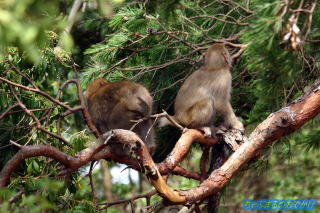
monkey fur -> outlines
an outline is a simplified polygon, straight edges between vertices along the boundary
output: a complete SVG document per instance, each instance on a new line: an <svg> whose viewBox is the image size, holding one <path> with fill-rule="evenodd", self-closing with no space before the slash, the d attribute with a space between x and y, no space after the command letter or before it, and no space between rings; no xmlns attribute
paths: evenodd
<svg viewBox="0 0 320 213"><path fill-rule="evenodd" d="M224 44L214 44L207 49L204 65L194 72L187 78L178 92L175 101L174 109L176 114L172 117L179 123L189 128L201 129L204 127L213 127L216 112L220 114L224 121L224 127L237 129L243 132L244 128L242 122L238 120L234 113L230 103L232 84L232 77L230 72L231 64L231 57L227 49ZM158 127L166 126L172 124L165 118L161 118L158 124Z"/></svg>
<svg viewBox="0 0 320 213"><path fill-rule="evenodd" d="M95 125L102 134L111 129L125 129L129 130L134 124L131 120L136 120L150 116L152 112L152 97L146 88L139 84L127 81L109 82L102 78L98 78L90 83L86 91L88 110L92 118ZM141 139L145 142L151 154L155 151L155 146L154 131L151 119L149 119L139 123L134 127L133 131L139 135Z"/></svg>

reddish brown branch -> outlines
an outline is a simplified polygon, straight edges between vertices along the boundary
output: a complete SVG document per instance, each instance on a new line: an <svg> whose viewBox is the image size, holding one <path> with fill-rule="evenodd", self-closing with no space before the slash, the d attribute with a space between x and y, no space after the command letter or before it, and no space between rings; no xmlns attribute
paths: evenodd
<svg viewBox="0 0 320 213"><path fill-rule="evenodd" d="M185 157L189 150L191 145L192 145L193 141L198 141L198 142L203 144L213 146L218 140L219 139L204 138L203 134L198 130L192 129L186 129L176 144L174 148L165 160L157 165L160 171L166 173L173 170Z"/></svg>
<svg viewBox="0 0 320 213"><path fill-rule="evenodd" d="M89 183L91 188L93 200L93 203L96 203L97 198L94 186L92 175L93 168L95 163L95 161L92 161L90 167L88 175L89 179Z"/></svg>
<svg viewBox="0 0 320 213"><path fill-rule="evenodd" d="M181 197L168 187L150 156L145 145L135 133L127 130L113 130L106 133L92 146L78 153L76 157L69 156L55 148L49 145L44 145L22 146L18 153L10 160L7 163L0 174L0 187L6 186L9 181L11 173L27 158L38 156L44 156L49 157L61 163L66 166L66 170L61 173L62 174L76 170L88 162L103 159L107 159L126 164L133 168L146 174L158 191L161 194L166 198L175 202L182 202ZM112 149L112 146L118 144L121 143L129 145L138 157L135 159L122 153L117 152L116 149ZM199 175L195 173L187 171L179 167L175 167L172 173L182 175L189 178L200 179ZM186 132L189 137L196 138L205 143L205 139L200 137L201 133L196 130L191 130ZM171 171L162 166L165 170L161 173L167 174ZM194 135L190 134L192 133L197 133ZM186 141L193 141L189 139Z"/></svg>
<svg viewBox="0 0 320 213"><path fill-rule="evenodd" d="M241 145L239 149L234 152L221 168L216 170L199 186L186 191L180 191L180 193L186 196L186 200L190 202L195 202L221 190L239 170L244 165L252 158L261 152L264 147L274 141L293 132L299 128L305 123L320 113L320 80L318 80L310 91L291 104L270 115L270 116L259 125L256 128L251 134L248 141Z"/></svg>
<svg viewBox="0 0 320 213"><path fill-rule="evenodd" d="M187 170L181 167L177 166L173 169L172 174L185 177L186 178L197 180L199 181L201 177L200 176L198 173L192 172ZM169 173L166 173L160 169L161 170L159 170L162 175L166 175Z"/></svg>
<svg viewBox="0 0 320 213"><path fill-rule="evenodd" d="M75 169L79 168L78 165L82 163L79 159L75 158L72 157L60 151L54 147L49 145L34 145L32 146L23 146L6 164L2 170L0 174L0 187L5 187L10 179L10 177L11 173L26 159L32 157L40 156L44 156L49 157L61 163L67 167L71 169L73 168Z"/></svg>
<svg viewBox="0 0 320 213"><path fill-rule="evenodd" d="M299 128L306 122L316 116L320 111L320 81L317 81L309 92L305 94L288 106L272 114L255 129L251 134L248 140L240 146L220 168L213 171L211 175L198 186L189 190L172 190L161 175L159 171L163 173L168 173L175 169L177 165L181 162L189 149L193 141L198 141L203 144L210 145L214 144L217 140L204 138L201 132L197 130L187 129L182 135L171 154L161 163L156 166L153 161L144 144L136 134L127 130L113 130L106 133L101 138L96 144L80 152L76 158L67 155L51 146L44 145L24 146L20 150L5 166L0 174L0 187L4 187L8 182L11 174L25 158L39 156L47 156L63 164L70 170L75 170L89 161L98 160L102 158L106 158L114 160L118 162L127 164L131 167L144 172L152 184L156 189L158 194L171 203L193 203L203 199L212 194L220 191L240 169L244 165L252 158L261 152L264 147L273 141L291 133ZM129 145L136 155L136 159L116 152L112 148L113 144L117 145L122 144Z"/></svg>

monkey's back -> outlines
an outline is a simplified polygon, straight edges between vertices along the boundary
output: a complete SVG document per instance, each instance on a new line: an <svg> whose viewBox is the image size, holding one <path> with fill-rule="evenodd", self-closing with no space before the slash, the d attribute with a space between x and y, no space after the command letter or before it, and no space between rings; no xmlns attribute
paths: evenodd
<svg viewBox="0 0 320 213"><path fill-rule="evenodd" d="M128 129L130 128L130 120L135 120L138 114L141 117L150 116L152 109L152 98L146 88L139 84L127 81L121 81L117 82L108 83L103 86L89 97L88 98L88 109L91 116L95 124L102 134L108 130L117 128Z"/></svg>
<svg viewBox="0 0 320 213"><path fill-rule="evenodd" d="M222 69L220 70L207 70L206 68L202 67L190 75L183 84L179 90L175 102L175 118L182 124L187 126L192 122L193 116L191 112L194 106L198 105L207 104L212 105L210 109L204 107L203 110L213 110L215 102L219 102L219 100L224 99L230 99L230 91L226 92L224 91L231 89L231 73L227 70ZM199 111L198 114L207 114L209 113ZM209 120L211 118L206 118Z"/></svg>

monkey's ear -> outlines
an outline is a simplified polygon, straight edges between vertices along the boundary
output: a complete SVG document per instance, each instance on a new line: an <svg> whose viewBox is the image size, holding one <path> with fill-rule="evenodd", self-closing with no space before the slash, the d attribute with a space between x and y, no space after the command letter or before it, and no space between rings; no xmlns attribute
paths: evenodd
<svg viewBox="0 0 320 213"><path fill-rule="evenodd" d="M223 57L227 65L228 63L229 65L229 61L228 58L227 53L223 51L222 54Z"/></svg>
<svg viewBox="0 0 320 213"><path fill-rule="evenodd" d="M227 52L223 51L222 54L223 57L226 64L230 66L228 67L232 67L232 62L233 64L232 60L232 56L231 58L230 56Z"/></svg>

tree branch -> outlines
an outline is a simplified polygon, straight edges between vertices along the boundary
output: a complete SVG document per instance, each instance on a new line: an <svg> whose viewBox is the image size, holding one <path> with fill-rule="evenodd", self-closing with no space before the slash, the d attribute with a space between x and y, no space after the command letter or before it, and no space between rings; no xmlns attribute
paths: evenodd
<svg viewBox="0 0 320 213"><path fill-rule="evenodd" d="M216 170L199 186L186 191L180 191L180 194L183 194L189 202L194 202L208 196L221 190L239 170L244 165L252 158L259 154L265 146L278 139L289 134L298 129L305 123L320 113L320 79L313 86L310 91L286 107L285 107L274 113L270 114L268 118L259 125L256 128L251 134L248 141L242 144L229 158L222 167Z"/></svg>
<svg viewBox="0 0 320 213"><path fill-rule="evenodd" d="M6 79L7 78L0 77L0 81L3 81L10 85L21 88L25 90L31 91L41 95L45 97L51 101L69 110L71 110L71 107L55 99L48 94L38 89L36 89L28 87L25 86L11 81Z"/></svg>
<svg viewBox="0 0 320 213"><path fill-rule="evenodd" d="M170 154L165 160L157 165L153 162L147 148L140 138L134 133L128 130L113 130L106 133L101 137L96 144L82 151L75 157L71 157L51 146L47 145L43 145L23 146L15 156L10 160L7 163L0 173L0 187L6 186L9 181L11 173L27 158L38 156L47 156L65 165L69 171L74 171L90 161L98 160L104 158L129 165L129 166L142 172L147 176L159 195L163 197L166 202L177 204L194 203L203 199L221 190L241 168L251 159L261 152L268 144L285 136L300 128L305 123L320 113L320 80L318 80L309 91L289 105L272 114L258 126L251 134L248 140L243 143L229 158L221 167L213 171L207 179L202 182L199 186L188 190L172 190L161 175L165 173L167 174L174 170L179 163L183 160L193 141L197 141L208 146L215 144L219 139L206 139L200 131L191 129L186 129ZM120 152L116 149L112 149L114 145L118 145L123 144L130 147L137 157L133 158Z"/></svg>

